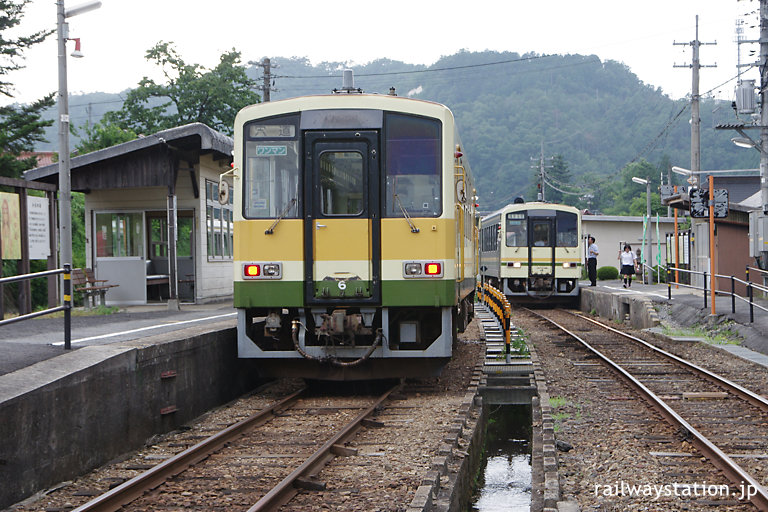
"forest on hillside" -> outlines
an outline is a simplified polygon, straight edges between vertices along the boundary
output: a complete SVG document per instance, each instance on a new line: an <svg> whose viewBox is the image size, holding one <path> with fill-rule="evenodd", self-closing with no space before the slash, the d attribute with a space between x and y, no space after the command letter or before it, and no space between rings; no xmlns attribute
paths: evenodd
<svg viewBox="0 0 768 512"><path fill-rule="evenodd" d="M640 81L626 65L613 61L601 61L597 56L520 54L509 52L461 52L444 57L431 66L415 65L384 59L351 68L355 71L356 86L370 93L386 94L393 86L399 95L444 103L454 112L467 156L476 179L482 210L490 210L503 206L518 196L535 199L535 176L542 154L548 169L555 162L544 197L607 213L630 213L630 201L645 194L631 185L631 174L651 179L655 191L662 177L666 184L671 166L690 167L690 108L687 100L672 100L661 90ZM734 120L730 102L712 100L702 91L701 160L703 169L741 169L758 167L758 152L737 148L730 141L734 132L714 129L715 125ZM325 94L341 86L341 72L348 65L340 62L325 62L313 65L305 58L272 57L272 101L307 94ZM96 123L106 112L119 109L124 94L95 93L71 97L70 110L74 127ZM261 79L262 68L253 65L246 70L250 78ZM55 128L51 128L47 138L55 143ZM672 175L672 183L683 184L681 176ZM55 148L51 144L39 146L39 150Z"/></svg>

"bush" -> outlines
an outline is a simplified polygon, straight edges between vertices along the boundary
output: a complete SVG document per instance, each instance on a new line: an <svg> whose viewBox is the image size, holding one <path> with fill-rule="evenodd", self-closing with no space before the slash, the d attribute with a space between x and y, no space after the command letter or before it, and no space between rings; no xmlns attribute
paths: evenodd
<svg viewBox="0 0 768 512"><path fill-rule="evenodd" d="M619 275L618 269L612 266L606 266L597 268L597 276L598 280L613 280L618 279Z"/></svg>

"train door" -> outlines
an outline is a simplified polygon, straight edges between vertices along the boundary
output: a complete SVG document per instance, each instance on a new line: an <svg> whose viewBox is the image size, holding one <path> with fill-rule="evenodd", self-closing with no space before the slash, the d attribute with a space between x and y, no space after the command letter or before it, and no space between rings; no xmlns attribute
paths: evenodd
<svg viewBox="0 0 768 512"><path fill-rule="evenodd" d="M329 132L308 132L305 136L305 196L307 206L305 224L305 297L308 304L327 305L360 304L380 302L380 231L379 198L380 176L377 132L369 131Z"/></svg>
<svg viewBox="0 0 768 512"><path fill-rule="evenodd" d="M529 212L529 227L528 225L530 247L529 254L529 289L540 291L551 289L554 282L555 248L555 220L553 216L539 217L533 212Z"/></svg>

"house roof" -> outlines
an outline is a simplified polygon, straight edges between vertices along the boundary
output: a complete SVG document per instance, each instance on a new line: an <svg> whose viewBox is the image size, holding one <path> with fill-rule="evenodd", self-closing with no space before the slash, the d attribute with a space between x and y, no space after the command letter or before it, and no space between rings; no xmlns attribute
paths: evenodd
<svg viewBox="0 0 768 512"><path fill-rule="evenodd" d="M215 159L231 159L233 147L233 139L201 123L194 123L161 131L151 135L79 156L71 158L72 190L83 190L91 188L105 188L114 185L113 181L101 179L94 183L81 175L87 174L124 173L144 174L143 178L126 181L124 176L121 186L149 186L165 184L165 180L147 178L153 174L168 174L168 154L191 163L197 163L200 154L213 153ZM58 183L58 163L36 168L25 172L24 176L25 180Z"/></svg>

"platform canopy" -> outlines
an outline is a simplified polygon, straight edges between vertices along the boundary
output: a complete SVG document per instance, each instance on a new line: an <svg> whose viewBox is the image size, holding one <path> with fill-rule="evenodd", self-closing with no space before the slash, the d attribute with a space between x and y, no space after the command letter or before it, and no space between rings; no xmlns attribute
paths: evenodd
<svg viewBox="0 0 768 512"><path fill-rule="evenodd" d="M179 171L179 161L185 161L189 166L199 162L200 155L211 153L214 160L232 160L233 139L201 123L193 123L163 131L131 141L76 157L71 158L71 187L73 191L86 192L103 189L167 186L172 194ZM58 163L28 170L24 174L25 180L58 184Z"/></svg>

